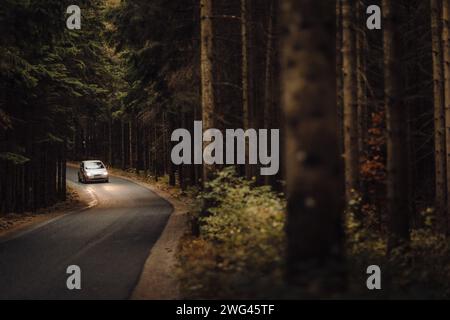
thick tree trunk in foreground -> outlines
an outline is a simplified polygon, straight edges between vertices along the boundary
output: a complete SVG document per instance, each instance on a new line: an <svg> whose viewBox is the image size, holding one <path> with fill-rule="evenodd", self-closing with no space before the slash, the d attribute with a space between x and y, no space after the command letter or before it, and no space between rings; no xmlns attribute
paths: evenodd
<svg viewBox="0 0 450 320"><path fill-rule="evenodd" d="M335 7L333 1L301 0L285 0L282 5L285 34L282 49L282 68L283 104L286 121L286 167L288 207L287 236L288 243L287 262L287 274L291 282L299 283L306 282L306 285L330 289L335 288L344 280L340 268L343 258L343 231L341 221L344 204L344 184L336 130L335 19Z"/></svg>
<svg viewBox="0 0 450 320"><path fill-rule="evenodd" d="M441 21L441 11L440 0L431 0L432 44L433 72L434 98L434 118L435 162L435 191L436 211L439 222L438 225L441 232L446 232L447 223L446 212L446 163L445 140L445 113L443 83L443 61L441 37L442 26Z"/></svg>
<svg viewBox="0 0 450 320"><path fill-rule="evenodd" d="M215 105L213 83L213 66L214 62L213 49L213 36L212 13L213 15L212 6L212 0L200 0L201 33L201 77L202 99L202 112L203 130L206 131L207 129L214 128L214 118ZM214 169L213 165L208 165L204 163L203 166L203 183L209 180ZM204 147L210 143L204 143Z"/></svg>
<svg viewBox="0 0 450 320"><path fill-rule="evenodd" d="M398 26L399 4L394 0L383 0L384 38L385 104L387 119L387 196L387 206L389 218L389 248L391 249L404 242L409 240L409 225L410 209L408 201L409 187L409 168L407 132L407 116L406 107L403 102L403 81L402 77L400 45L401 41Z"/></svg>
<svg viewBox="0 0 450 320"><path fill-rule="evenodd" d="M358 117L357 113L358 109L357 100L357 76L356 78L357 67L355 57L355 43L354 20L354 1L350 0L342 0L343 30L343 42L342 46L343 62L343 102L344 124L344 150L345 166L346 188L346 197L348 202L352 197L352 191L359 190L359 163L358 140Z"/></svg>
<svg viewBox="0 0 450 320"><path fill-rule="evenodd" d="M445 107L446 147L446 167L450 168L450 0L444 0L442 9L443 15L443 25L442 36L443 54L444 76ZM447 193L447 232L450 232L450 219L448 218L448 214L450 211L450 197ZM448 168L447 173L447 187L450 186L450 170Z"/></svg>

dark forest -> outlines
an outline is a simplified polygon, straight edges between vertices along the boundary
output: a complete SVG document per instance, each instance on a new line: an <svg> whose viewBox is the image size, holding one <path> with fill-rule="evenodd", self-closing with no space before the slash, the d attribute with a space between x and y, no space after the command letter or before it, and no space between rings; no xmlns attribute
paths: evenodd
<svg viewBox="0 0 450 320"><path fill-rule="evenodd" d="M186 231L177 243L175 272L182 298L191 299L301 299L305 298L434 299L450 298L450 6L449 0L191 0L175 1L153 0L39 0L1 0L0 15L0 217L36 213L68 200L67 166L85 160L100 159L110 171L176 192L178 200L188 207L184 223ZM216 128L223 133L228 129L279 130L279 169L275 175L261 175L263 164L248 161L234 165L220 163L176 164L170 158L177 143L171 136L176 129L184 128L193 136L195 121L202 121L203 130ZM81 29L67 29L67 8L74 3L81 8ZM383 290L370 290L368 266L379 266ZM367 8L380 8L380 28L368 28L368 21L378 13ZM246 139L245 160L254 144Z"/></svg>

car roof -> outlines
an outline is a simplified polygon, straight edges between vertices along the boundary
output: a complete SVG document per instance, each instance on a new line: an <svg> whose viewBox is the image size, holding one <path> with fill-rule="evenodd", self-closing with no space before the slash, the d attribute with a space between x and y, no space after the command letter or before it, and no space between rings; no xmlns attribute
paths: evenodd
<svg viewBox="0 0 450 320"><path fill-rule="evenodd" d="M100 160L84 160L86 161L82 161L82 163L88 163L97 162L101 162L102 164L102 161Z"/></svg>

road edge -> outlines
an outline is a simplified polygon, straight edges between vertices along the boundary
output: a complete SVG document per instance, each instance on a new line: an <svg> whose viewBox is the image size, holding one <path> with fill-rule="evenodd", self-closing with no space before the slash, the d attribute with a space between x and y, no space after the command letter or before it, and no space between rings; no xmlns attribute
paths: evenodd
<svg viewBox="0 0 450 320"><path fill-rule="evenodd" d="M92 194L78 187L75 183L68 181L68 183L76 191L80 198L85 198L81 201L85 203L84 206L65 212L55 217L45 220L41 222L35 223L25 227L24 228L12 233L0 236L0 243L5 243L17 239L38 229L44 226L54 222L65 217L69 215L80 213L90 209L98 205L98 199Z"/></svg>
<svg viewBox="0 0 450 320"><path fill-rule="evenodd" d="M150 184L138 181L138 183L156 194L168 202L173 206L173 210L161 235L152 248L142 270L140 278L130 298L132 300L178 300L182 299L180 290L180 286L176 271L178 262L177 257L178 248L181 238L188 232L188 206L168 193L155 187Z"/></svg>

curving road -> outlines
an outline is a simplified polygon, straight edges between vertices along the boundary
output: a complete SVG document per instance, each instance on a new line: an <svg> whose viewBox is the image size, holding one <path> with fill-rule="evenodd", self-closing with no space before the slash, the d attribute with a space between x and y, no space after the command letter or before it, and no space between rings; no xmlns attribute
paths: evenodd
<svg viewBox="0 0 450 320"><path fill-rule="evenodd" d="M96 206L82 212L66 215L35 228L14 238L0 239L0 299L125 299L129 298L138 280L144 264L150 250L161 234L173 209L170 204L147 189L124 179L110 177L110 184L89 184L80 186L96 198L98 202ZM68 276L65 271L69 265L78 265L81 269L81 290L67 290L66 283ZM68 168L67 180L77 183L76 169Z"/></svg>

